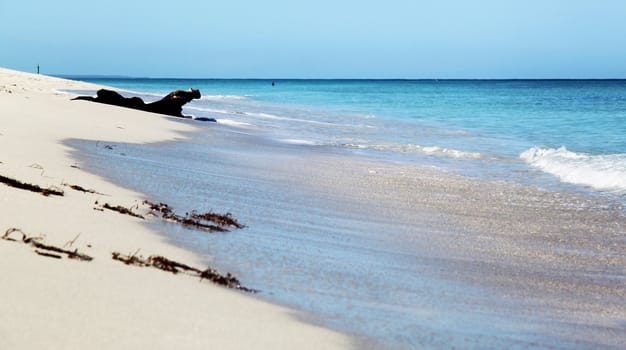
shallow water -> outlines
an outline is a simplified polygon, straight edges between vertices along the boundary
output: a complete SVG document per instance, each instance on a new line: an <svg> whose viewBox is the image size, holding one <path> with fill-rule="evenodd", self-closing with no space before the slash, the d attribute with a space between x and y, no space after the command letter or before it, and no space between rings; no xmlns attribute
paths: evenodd
<svg viewBox="0 0 626 350"><path fill-rule="evenodd" d="M433 165L457 173L482 179L496 179L557 189L577 190L614 196L626 204L626 80L298 80L278 80L273 88L269 80L161 79L129 79L86 79L93 82L136 91L149 101L172 90L193 87L202 90L203 98L188 104L183 111L190 115L216 118L219 123L235 127L246 132L253 131L282 142L326 146L405 163Z"/></svg>
<svg viewBox="0 0 626 350"><path fill-rule="evenodd" d="M197 209L231 213L249 227L243 230L211 235L157 222L149 224L170 239L201 254L209 263L236 274L247 286L261 290L260 297L303 310L310 321L347 332L363 340L367 347L403 348L617 348L625 342L626 222L620 202L578 194L553 192L499 182L478 181L404 163L381 162L379 158L316 145L286 143L233 128L200 123L202 131L186 141L149 145L116 144L112 151L103 147L103 143L71 141L83 168L146 194L151 200L167 202L181 212Z"/></svg>

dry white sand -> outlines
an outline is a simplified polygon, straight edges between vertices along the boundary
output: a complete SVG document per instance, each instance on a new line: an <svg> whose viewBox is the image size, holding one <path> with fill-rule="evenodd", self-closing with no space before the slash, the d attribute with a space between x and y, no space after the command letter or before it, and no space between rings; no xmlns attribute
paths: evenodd
<svg viewBox="0 0 626 350"><path fill-rule="evenodd" d="M193 128L164 116L82 101L70 101L70 95L57 92L56 89L96 89L94 85L0 69L0 175L46 188L53 186L64 190L64 197L46 196L0 184L0 235L10 228L18 228L30 236L43 236L42 242L90 255L95 259L89 262L40 256L35 253L33 247L19 242L0 240L0 260L3 270L0 274L0 349L127 349L134 347L145 349L258 349L262 348L311 349L347 348L353 345L349 337L300 322L292 311L254 299L249 296L182 274L175 275L151 268L128 266L111 259L111 252L132 253L139 249L143 256L155 254L200 267L202 262L188 252L168 244L144 225L143 220L109 211L94 210L95 202L130 207L143 201L142 195L119 187L76 167L63 140L78 139L140 143L170 140L182 137ZM75 192L63 184L76 185L95 190L105 195Z"/></svg>

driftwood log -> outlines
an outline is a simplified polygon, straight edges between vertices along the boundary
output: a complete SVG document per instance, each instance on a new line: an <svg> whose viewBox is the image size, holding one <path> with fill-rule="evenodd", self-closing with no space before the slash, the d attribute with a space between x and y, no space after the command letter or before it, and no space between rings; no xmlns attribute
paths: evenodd
<svg viewBox="0 0 626 350"><path fill-rule="evenodd" d="M112 90L101 89L97 91L97 97L87 96L78 96L72 100L84 100L113 105L161 114L185 118L192 118L182 114L182 106L194 99L199 99L201 95L199 90L191 89L186 91L182 90L177 90L170 93L160 100L150 103L145 103L140 97L131 97L127 98ZM211 118L202 118L204 120ZM206 121L215 121L214 119Z"/></svg>

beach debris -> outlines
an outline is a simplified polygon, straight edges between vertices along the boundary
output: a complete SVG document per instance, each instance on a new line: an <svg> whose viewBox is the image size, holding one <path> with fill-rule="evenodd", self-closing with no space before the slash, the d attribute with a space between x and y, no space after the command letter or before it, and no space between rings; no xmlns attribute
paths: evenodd
<svg viewBox="0 0 626 350"><path fill-rule="evenodd" d="M51 258L62 259L62 256L55 254L48 253L37 250L35 250L35 253L41 256L49 257Z"/></svg>
<svg viewBox="0 0 626 350"><path fill-rule="evenodd" d="M115 91L104 89L97 90L97 97L89 96L77 96L71 100L84 100L134 109L155 113L184 118L192 118L182 114L182 106L194 99L198 99L201 97L200 90L190 89L188 90L175 90L164 97L160 100L146 104L140 97L133 97L127 98Z"/></svg>
<svg viewBox="0 0 626 350"><path fill-rule="evenodd" d="M107 209L113 211L115 211L119 213L132 216L137 218L144 219L145 219L143 216L134 212L130 209L119 205L115 206L113 206L107 203L106 203L100 208ZM96 206L98 204L97 200L96 202Z"/></svg>
<svg viewBox="0 0 626 350"><path fill-rule="evenodd" d="M137 256L137 255L139 251L138 249L136 252L131 255L127 255L125 256L118 252L113 252L112 255L112 259L115 260L120 261L128 265L145 266L149 266L146 260L139 256Z"/></svg>
<svg viewBox="0 0 626 350"><path fill-rule="evenodd" d="M171 215L174 214L173 210L168 204L162 203L154 203L147 200L144 200L143 205L148 205L152 212L156 211L158 213L163 216Z"/></svg>
<svg viewBox="0 0 626 350"><path fill-rule="evenodd" d="M232 288L251 293L256 293L259 291L241 286L240 281L229 273L228 272L225 276L220 274L215 270L211 268L207 268L207 269L201 272L200 275L201 280L206 279L214 283L228 288Z"/></svg>
<svg viewBox="0 0 626 350"><path fill-rule="evenodd" d="M74 190L80 192L93 194L104 195L103 193L100 193L93 189L87 189L81 186L77 185L70 185L65 183L62 185L69 187Z"/></svg>
<svg viewBox="0 0 626 350"><path fill-rule="evenodd" d="M231 213L222 214L218 214L210 211L202 214L197 213L196 211L192 211L190 215L191 218L197 220L203 220L213 222L221 226L228 226L233 227L239 229L245 228L245 226L237 222L236 218L233 218Z"/></svg>
<svg viewBox="0 0 626 350"><path fill-rule="evenodd" d="M40 186L22 182L11 178L0 175L0 183L3 183L8 186L20 189L27 190L32 192L39 193L45 196L55 195L58 196L64 196L64 192L56 187L42 188Z"/></svg>
<svg viewBox="0 0 626 350"><path fill-rule="evenodd" d="M148 263L152 266L159 269L177 274L180 270L189 271L199 273L201 272L197 269L189 266L169 259L162 256L150 256L148 259Z"/></svg>
<svg viewBox="0 0 626 350"><path fill-rule="evenodd" d="M231 213L223 214L219 214L211 212L200 214L195 210L182 216L175 213L172 207L164 203L154 203L146 200L142 203L151 209L151 215L160 216L163 221L181 224L182 226L195 229L211 232L230 232L226 227L233 227L239 229L246 227L238 222L235 218L233 218ZM209 224L208 222L212 222L214 224Z"/></svg>
<svg viewBox="0 0 626 350"><path fill-rule="evenodd" d="M176 215L167 218L167 220L173 220L181 224L186 227L191 228L202 230L210 232L228 232L228 230L222 227L214 225L209 224L205 224L197 220L192 219L188 217L181 217Z"/></svg>
<svg viewBox="0 0 626 350"><path fill-rule="evenodd" d="M78 185L69 185L71 186L68 186L74 190L86 193L90 193L94 194L97 193L95 190L91 189L88 190Z"/></svg>
<svg viewBox="0 0 626 350"><path fill-rule="evenodd" d="M152 267L175 274L182 272L192 276L200 277L200 280L206 279L216 284L229 288L251 293L255 293L258 291L242 286L237 278L228 273L225 276L214 269L209 267L203 270L175 261L159 255L152 255L147 258L138 255L139 249L135 253L128 255L124 255L118 252L112 252L112 259L123 262L127 265L131 265L143 267Z"/></svg>
<svg viewBox="0 0 626 350"><path fill-rule="evenodd" d="M20 241L25 244L32 246L36 254L43 256L61 259L62 255L66 255L68 259L73 259L83 261L90 261L94 259L87 255L78 252L78 248L73 251L42 243L43 237L37 237L29 236L21 230L17 228L9 228L0 239L8 241L16 242ZM21 239L19 240L12 237L16 233L21 235Z"/></svg>

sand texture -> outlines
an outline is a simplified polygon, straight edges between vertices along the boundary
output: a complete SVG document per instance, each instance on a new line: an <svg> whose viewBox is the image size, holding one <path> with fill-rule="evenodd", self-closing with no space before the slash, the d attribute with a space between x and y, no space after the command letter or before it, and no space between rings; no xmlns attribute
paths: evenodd
<svg viewBox="0 0 626 350"><path fill-rule="evenodd" d="M71 96L55 89L97 89L94 85L0 69L0 177L63 192L64 196L48 195L0 184L0 237L12 228L19 229L0 241L0 258L3 270L0 276L0 349L206 349L210 348L225 349L325 349L350 347L351 341L346 336L298 321L292 311L257 300L242 292L230 290L182 273L174 274L147 267L128 266L111 258L113 252L146 256L157 254L194 266L203 267L204 262L187 251L169 244L146 227L145 220L101 208L104 203L124 206L144 215L150 210L140 204L145 198L140 194L121 188L83 170L70 155L70 149L62 143L68 139L96 140L98 147L106 147L108 142L145 143L178 139L195 130L190 124L178 123L167 117L83 101L70 101ZM91 262L68 258L71 254L42 249L41 244L92 257ZM71 189L72 184L94 193Z"/></svg>

